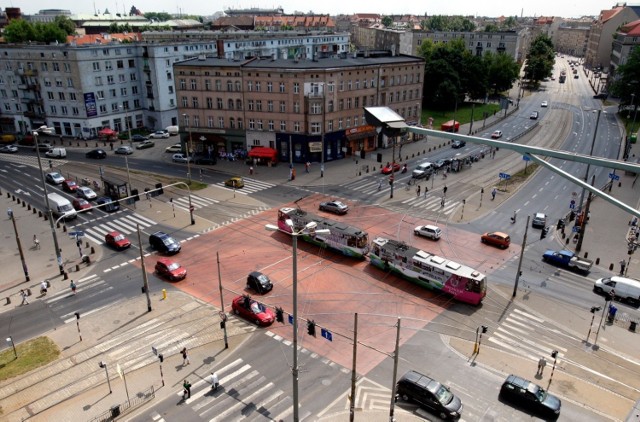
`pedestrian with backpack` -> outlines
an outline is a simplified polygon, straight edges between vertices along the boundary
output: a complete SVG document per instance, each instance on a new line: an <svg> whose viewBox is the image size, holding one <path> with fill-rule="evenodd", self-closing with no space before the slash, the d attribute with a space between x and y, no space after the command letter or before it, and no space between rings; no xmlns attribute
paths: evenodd
<svg viewBox="0 0 640 422"><path fill-rule="evenodd" d="M74 295L76 295L76 289L77 287L73 280L71 280L70 285L70 287Z"/></svg>

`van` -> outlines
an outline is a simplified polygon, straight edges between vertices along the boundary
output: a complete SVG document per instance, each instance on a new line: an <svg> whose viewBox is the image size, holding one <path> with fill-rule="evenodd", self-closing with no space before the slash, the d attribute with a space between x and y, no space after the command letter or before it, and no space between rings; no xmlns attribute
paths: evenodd
<svg viewBox="0 0 640 422"><path fill-rule="evenodd" d="M430 176L434 171L434 167L432 163L428 162L424 162L424 163L419 164L416 168L412 173L412 177L417 179L422 178L426 178L426 180L428 180Z"/></svg>
<svg viewBox="0 0 640 422"><path fill-rule="evenodd" d="M593 288L594 292L597 293L610 295L611 291L614 291L615 297L634 305L640 305L640 281L634 279L617 276L613 276L611 277L601 278L596 281Z"/></svg>
<svg viewBox="0 0 640 422"><path fill-rule="evenodd" d="M70 201L66 198L56 193L50 193L46 196L48 196L49 205L52 212L55 217L59 218L64 216L65 220L73 219L77 217L77 214Z"/></svg>
<svg viewBox="0 0 640 422"><path fill-rule="evenodd" d="M456 420L460 418L463 406L459 397L452 393L449 388L437 381L415 371L409 371L397 382L396 389L396 397L403 399L405 401L412 401L418 403L419 406L425 408L437 415L442 419Z"/></svg>
<svg viewBox="0 0 640 422"><path fill-rule="evenodd" d="M179 133L179 126L169 126L165 128L165 131L169 133L171 136L178 135Z"/></svg>
<svg viewBox="0 0 640 422"><path fill-rule="evenodd" d="M45 154L46 157L51 158L66 158L67 154L65 148L56 147L48 150Z"/></svg>

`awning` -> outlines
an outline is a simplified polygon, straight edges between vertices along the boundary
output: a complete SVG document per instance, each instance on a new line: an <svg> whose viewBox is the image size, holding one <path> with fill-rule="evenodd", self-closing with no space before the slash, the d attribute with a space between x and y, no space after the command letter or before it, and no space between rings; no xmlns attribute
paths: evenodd
<svg viewBox="0 0 640 422"><path fill-rule="evenodd" d="M98 132L99 135L106 136L111 136L116 134L118 133L109 128L104 128Z"/></svg>
<svg viewBox="0 0 640 422"><path fill-rule="evenodd" d="M347 139L351 141L354 140L365 139L366 138L378 136L375 130L372 131L361 132L357 132L352 134L348 134L346 135Z"/></svg>
<svg viewBox="0 0 640 422"><path fill-rule="evenodd" d="M277 157L277 150L276 150L272 148L264 147L254 147L249 151L248 155L249 157L264 158L272 158Z"/></svg>

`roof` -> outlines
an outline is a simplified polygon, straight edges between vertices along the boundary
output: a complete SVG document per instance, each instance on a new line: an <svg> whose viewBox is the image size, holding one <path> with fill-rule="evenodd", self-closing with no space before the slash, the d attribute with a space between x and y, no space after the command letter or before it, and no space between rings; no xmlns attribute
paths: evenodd
<svg viewBox="0 0 640 422"><path fill-rule="evenodd" d="M625 8L621 6L618 6L611 9L606 10L602 10L600 16L600 20L601 22L605 22L612 18L619 13Z"/></svg>
<svg viewBox="0 0 640 422"><path fill-rule="evenodd" d="M625 34L629 36L636 36L640 35L640 19L635 21L634 21L627 24L623 26L619 29L619 32Z"/></svg>
<svg viewBox="0 0 640 422"><path fill-rule="evenodd" d="M125 41L138 41L142 39L140 33L120 33L118 34L90 34L86 35L78 36L71 35L67 36L67 43L71 44L80 45L93 44L108 43L116 41L122 42Z"/></svg>

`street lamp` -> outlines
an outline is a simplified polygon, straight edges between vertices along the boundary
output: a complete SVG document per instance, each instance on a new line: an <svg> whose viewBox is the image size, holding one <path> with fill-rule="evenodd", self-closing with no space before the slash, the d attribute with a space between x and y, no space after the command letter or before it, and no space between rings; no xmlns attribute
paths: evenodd
<svg viewBox="0 0 640 422"><path fill-rule="evenodd" d="M326 234L330 233L329 229L316 229L317 223L313 221L307 224L300 231L295 231L293 221L289 219L285 223L291 229L292 243L292 249L293 293L293 307L292 311L293 323L293 358L292 367L293 389L293 422L299 422L298 378L299 374L297 345L298 341L298 326L297 303L297 237L305 235ZM270 224L266 224L265 229L271 231L279 231L278 227Z"/></svg>
<svg viewBox="0 0 640 422"><path fill-rule="evenodd" d="M24 274L25 274L25 280L27 283L30 279L27 266L22 247L15 219L14 214L11 208L7 209L7 213L13 224L14 232L15 232L16 240L20 256Z"/></svg>
<svg viewBox="0 0 640 422"><path fill-rule="evenodd" d="M105 372L108 384L110 395L112 392L108 371L107 365L106 362L102 361L100 362L99 363L99 367L105 369Z"/></svg>
<svg viewBox="0 0 640 422"><path fill-rule="evenodd" d="M123 105L119 106L125 111L125 126L128 132L129 146L132 146L131 127L131 125L129 121L128 107L125 107L123 102Z"/></svg>
<svg viewBox="0 0 640 422"><path fill-rule="evenodd" d="M187 142L187 146L186 150L187 154L187 158L188 180L190 186L192 182L191 172L190 169L191 147L191 128L188 121L187 114L185 113L186 114L182 114L183 118L183 120L188 129L189 134L189 138Z"/></svg>
<svg viewBox="0 0 640 422"><path fill-rule="evenodd" d="M11 336L10 336L6 338L6 341L11 344L11 345L13 349L15 360L18 357L16 349L15 344Z"/></svg>

